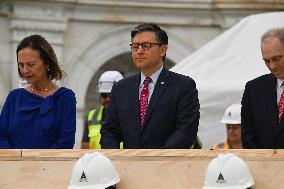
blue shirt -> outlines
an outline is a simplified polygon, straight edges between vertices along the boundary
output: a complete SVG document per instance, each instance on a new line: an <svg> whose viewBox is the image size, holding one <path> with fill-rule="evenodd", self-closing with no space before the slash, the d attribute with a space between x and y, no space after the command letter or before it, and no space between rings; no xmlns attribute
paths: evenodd
<svg viewBox="0 0 284 189"><path fill-rule="evenodd" d="M0 118L0 148L29 149L46 149L53 148L57 149L62 148L73 148L75 140L76 122L76 100L74 92L68 88L61 87L52 95L44 98L29 92L23 88L12 90L8 95L2 110Z"/></svg>

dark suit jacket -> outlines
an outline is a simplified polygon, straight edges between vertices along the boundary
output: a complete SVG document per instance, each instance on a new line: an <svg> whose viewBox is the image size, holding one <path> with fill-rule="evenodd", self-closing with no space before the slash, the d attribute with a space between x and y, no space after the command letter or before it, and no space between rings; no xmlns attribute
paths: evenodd
<svg viewBox="0 0 284 189"><path fill-rule="evenodd" d="M277 94L276 87L277 83L277 79L271 74L267 74L259 77L251 81L247 82L243 96L242 101L241 126L242 124L242 143L244 148L260 148L269 149L284 148L284 129L283 131L284 123L283 116L279 125L278 122L278 115Z"/></svg>
<svg viewBox="0 0 284 189"><path fill-rule="evenodd" d="M164 67L158 79L149 103L147 112L143 126L140 125L139 110L139 95L140 73L122 80L115 84L112 90L111 101L109 106L106 111L106 118L105 123L102 127L101 132L101 142L102 148L119 148L119 143L123 141L124 148L130 148L134 149L145 148L150 148L154 149L161 148L189 148L193 143L196 137L198 129L200 113L199 112L200 107L198 98L198 94L195 82L189 77L174 73Z"/></svg>

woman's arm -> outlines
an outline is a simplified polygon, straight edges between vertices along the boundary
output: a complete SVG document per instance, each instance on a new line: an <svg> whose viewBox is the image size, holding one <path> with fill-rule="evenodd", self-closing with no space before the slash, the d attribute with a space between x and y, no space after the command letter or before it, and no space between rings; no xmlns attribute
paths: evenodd
<svg viewBox="0 0 284 189"><path fill-rule="evenodd" d="M10 114L11 108L10 107L12 104L12 97L11 93L9 93L4 104L0 117L0 149L8 149L12 148L12 147L9 140L9 132L10 118Z"/></svg>
<svg viewBox="0 0 284 189"><path fill-rule="evenodd" d="M70 91L65 96L64 94L63 103L60 103L65 107L62 107L63 112L62 110L60 117L62 117L61 124L60 123L59 137L57 141L53 144L51 148L58 149L72 149L74 145L75 141L76 123L76 98L74 92Z"/></svg>

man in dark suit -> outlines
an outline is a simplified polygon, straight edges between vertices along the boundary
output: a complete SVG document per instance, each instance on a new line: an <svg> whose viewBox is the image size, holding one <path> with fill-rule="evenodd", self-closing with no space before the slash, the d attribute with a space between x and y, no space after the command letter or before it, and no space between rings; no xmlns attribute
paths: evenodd
<svg viewBox="0 0 284 189"><path fill-rule="evenodd" d="M112 90L110 106L107 108L105 124L101 128L101 142L102 148L119 148L119 144L122 140L124 148L140 149L138 148L150 148L154 149L161 148L190 148L196 138L198 129L200 113L199 112L200 106L195 82L189 77L178 74L170 71L163 66L163 61L165 58L168 47L168 38L167 33L155 24L139 24L131 33L131 45L133 62L141 72L137 74L122 80L115 84Z"/></svg>
<svg viewBox="0 0 284 189"><path fill-rule="evenodd" d="M261 39L261 50L263 59L271 74L266 74L248 82L247 82L243 96L242 101L241 123L242 127L242 143L244 148L262 148L271 149L284 148L284 119L282 115L284 110L284 91L283 93L284 85L283 83L284 79L284 28L279 29L272 29L264 34Z"/></svg>

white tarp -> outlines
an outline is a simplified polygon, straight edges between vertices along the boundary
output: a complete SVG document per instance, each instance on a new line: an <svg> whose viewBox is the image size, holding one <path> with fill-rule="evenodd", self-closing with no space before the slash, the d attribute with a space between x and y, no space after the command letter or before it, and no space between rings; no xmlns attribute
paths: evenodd
<svg viewBox="0 0 284 189"><path fill-rule="evenodd" d="M226 139L225 126L219 122L223 115L225 109L230 105L234 103L240 103L244 88L246 82L252 79L269 72L262 59L260 47L260 39L263 33L272 28L284 27L284 12L274 12L270 13L260 14L249 16L243 19L237 24L195 52L172 68L171 70L175 72L190 76L196 81L201 107L201 112L200 125L198 135L201 139L205 148L209 148L214 143L222 142Z"/></svg>

